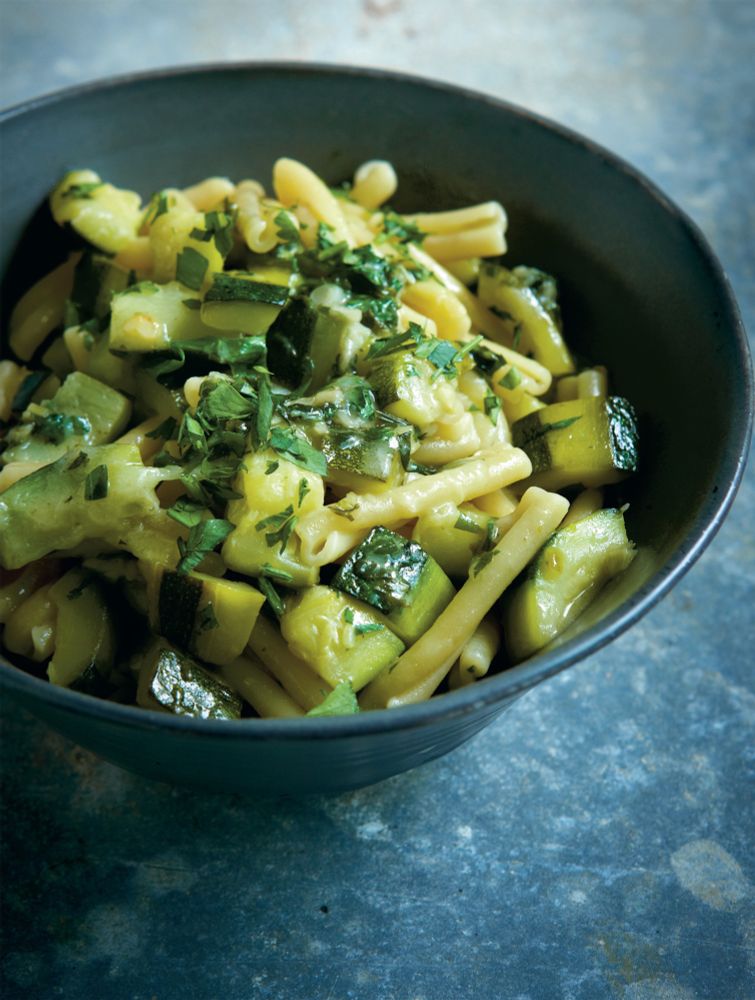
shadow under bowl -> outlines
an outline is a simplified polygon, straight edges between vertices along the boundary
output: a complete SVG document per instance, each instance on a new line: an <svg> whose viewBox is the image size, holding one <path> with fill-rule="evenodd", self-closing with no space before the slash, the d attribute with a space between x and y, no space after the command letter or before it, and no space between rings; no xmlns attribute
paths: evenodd
<svg viewBox="0 0 755 1000"><path fill-rule="evenodd" d="M6 694L64 735L118 765L150 777L216 790L288 793L343 790L369 784L436 758L467 740L527 690L614 639L658 601L694 562L722 523L743 472L752 418L751 369L744 330L722 268L696 226L642 175L606 151L573 133L514 106L453 87L386 72L295 64L252 64L182 69L107 81L43 98L7 111L0 120L4 164L1 183L3 304L6 311L30 284L61 260L65 250L63 236L50 220L45 197L67 169L90 166L115 184L148 194L165 186L186 186L210 174L267 179L275 159L284 154L302 160L334 184L350 177L359 163L377 157L392 161L401 179L395 207L401 210L448 208L491 199L502 200L509 216L509 261L536 265L559 277L567 338L579 357L608 366L614 390L630 399L639 413L642 468L629 487L628 532L640 551L627 573L605 590L566 640L518 666L418 706L345 718L225 722L169 716L114 704L53 686L1 661L0 682ZM700 358L705 358L705 419L701 419Z"/></svg>

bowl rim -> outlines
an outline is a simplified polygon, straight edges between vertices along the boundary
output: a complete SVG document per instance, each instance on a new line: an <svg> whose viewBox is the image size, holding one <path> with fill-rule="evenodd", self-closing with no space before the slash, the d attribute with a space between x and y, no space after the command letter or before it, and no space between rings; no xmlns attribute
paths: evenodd
<svg viewBox="0 0 755 1000"><path fill-rule="evenodd" d="M290 76L323 76L337 79L366 78L459 97L496 109L554 134L624 175L669 215L698 252L721 296L723 329L727 330L740 362L739 398L731 410L739 417L731 422L725 454L719 470L721 480L703 501L697 516L699 531L687 535L669 559L627 601L576 638L488 678L481 684L470 685L397 711L384 709L351 716L306 718L218 720L178 716L110 702L53 685L22 670L0 654L0 685L20 696L23 704L38 700L67 715L85 715L117 727L145 731L164 731L223 740L294 742L361 737L387 731L424 728L441 719L457 719L486 710L492 715L529 689L603 648L647 613L695 563L722 525L741 483L747 459L753 419L753 374L746 332L726 273L699 226L646 175L616 154L570 128L504 99L448 82L392 70L329 63L267 60L182 64L140 72L113 75L37 96L0 110L0 124L60 102L148 82L218 74L267 74L275 72Z"/></svg>

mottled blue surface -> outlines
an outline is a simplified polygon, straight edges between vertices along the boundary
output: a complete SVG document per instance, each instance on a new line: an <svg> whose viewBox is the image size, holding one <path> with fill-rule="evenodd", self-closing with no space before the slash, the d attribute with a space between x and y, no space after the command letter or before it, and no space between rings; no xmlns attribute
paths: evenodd
<svg viewBox="0 0 755 1000"><path fill-rule="evenodd" d="M390 1000L743 1000L755 994L752 966L755 930L752 784L755 472L751 470L725 527L695 568L659 607L611 647L529 694L469 745L420 770L343 797L266 803L180 791L130 776L73 747L24 714L5 711L3 738L3 996L169 1000L173 998L301 998ZM727 268L749 329L755 329L755 115L755 6L747 1L595 3L591 0L538 0L528 3L373 0L309 3L40 2L0 3L0 50L7 103L111 72L214 59L293 58L388 66L452 80L508 98L574 127L626 157L650 175L701 225Z"/></svg>

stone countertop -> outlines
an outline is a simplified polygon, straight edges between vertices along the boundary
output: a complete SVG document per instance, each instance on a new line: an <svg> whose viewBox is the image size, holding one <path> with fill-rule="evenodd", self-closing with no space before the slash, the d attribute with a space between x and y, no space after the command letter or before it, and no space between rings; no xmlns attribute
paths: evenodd
<svg viewBox="0 0 755 1000"><path fill-rule="evenodd" d="M3 709L3 995L9 998L347 1000L737 1000L752 996L755 932L752 782L755 470L751 467L729 519L705 555L661 605L610 647L530 693L470 744L418 770L346 796L266 802L178 790L129 775L76 748L14 708ZM298 59L384 66L450 80L507 98L583 132L638 165L698 222L724 262L749 329L755 330L755 287L752 243L755 178L755 7L745 0L671 2L567 0L422 2L337 0L329 5L282 0L278 4L144 0L4 2L0 3L0 48L7 105L82 80L154 66L230 59Z"/></svg>

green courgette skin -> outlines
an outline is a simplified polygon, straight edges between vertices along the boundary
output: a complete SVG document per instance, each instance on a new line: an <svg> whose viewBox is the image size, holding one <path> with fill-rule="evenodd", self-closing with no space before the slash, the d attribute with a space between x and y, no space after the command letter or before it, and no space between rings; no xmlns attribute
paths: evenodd
<svg viewBox="0 0 755 1000"><path fill-rule="evenodd" d="M526 452L532 463L532 484L554 491L579 483L589 487L596 487L616 482L635 471L638 465L639 439L636 414L630 403L624 398L615 396L606 398L583 398L547 405L514 422L512 426L512 443Z"/></svg>
<svg viewBox="0 0 755 1000"><path fill-rule="evenodd" d="M431 625L452 599L456 589L437 563L416 543L382 527L375 527L339 569L331 584L335 588L370 605L385 614L388 626L407 644L414 642Z"/></svg>
<svg viewBox="0 0 755 1000"><path fill-rule="evenodd" d="M246 302L282 306L288 301L289 291L287 286L253 280L224 273L216 273L213 278L213 283L205 296L205 302Z"/></svg>
<svg viewBox="0 0 755 1000"><path fill-rule="evenodd" d="M153 664L146 664L144 669L148 670L148 693L160 708L174 714L205 718L230 719L240 719L242 705L240 697L191 658L172 649L163 646L157 650Z"/></svg>
<svg viewBox="0 0 755 1000"><path fill-rule="evenodd" d="M202 596L203 588L201 580L192 577L185 573L166 570L161 577L158 602L158 614L159 632L168 640L181 648L191 648L196 625L198 606Z"/></svg>
<svg viewBox="0 0 755 1000"><path fill-rule="evenodd" d="M332 586L374 607L385 614L411 603L411 593L416 588L429 557L420 546L385 528L375 527L340 568L332 582Z"/></svg>
<svg viewBox="0 0 755 1000"><path fill-rule="evenodd" d="M267 333L267 365L271 372L278 378L289 384L297 385L302 381L306 372L309 348L317 318L316 312L303 299L294 299L280 314Z"/></svg>

